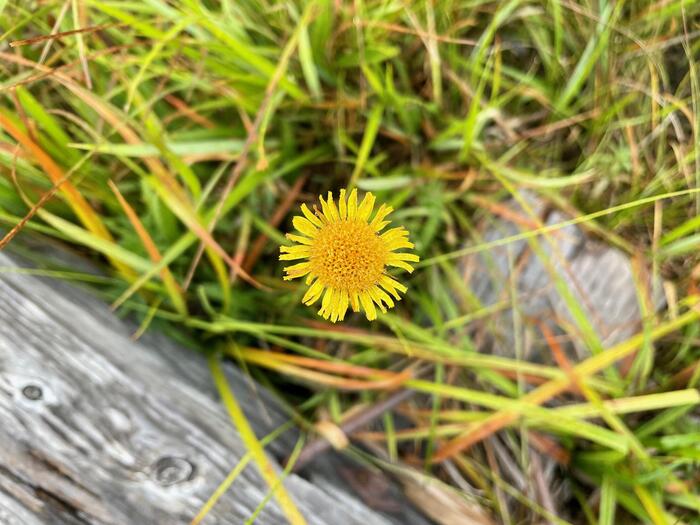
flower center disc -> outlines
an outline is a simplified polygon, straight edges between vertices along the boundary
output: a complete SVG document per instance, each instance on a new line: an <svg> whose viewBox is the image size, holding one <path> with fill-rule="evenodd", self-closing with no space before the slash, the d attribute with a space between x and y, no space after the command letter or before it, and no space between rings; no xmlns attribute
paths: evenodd
<svg viewBox="0 0 700 525"><path fill-rule="evenodd" d="M366 222L355 220L341 220L324 225L317 234L311 251L310 260L312 271L319 279L324 286L342 290L359 292L377 284L383 273L388 252L381 239Z"/></svg>

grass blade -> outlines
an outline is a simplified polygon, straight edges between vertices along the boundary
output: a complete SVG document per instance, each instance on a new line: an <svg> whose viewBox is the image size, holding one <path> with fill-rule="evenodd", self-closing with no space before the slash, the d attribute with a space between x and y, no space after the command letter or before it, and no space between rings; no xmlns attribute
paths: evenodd
<svg viewBox="0 0 700 525"><path fill-rule="evenodd" d="M258 468L260 473L270 488L285 516L292 525L305 525L306 521L287 492L274 467L267 456L261 443L257 438L251 426L236 399L229 385L218 358L210 357L209 363L213 378L221 398L229 414L234 425Z"/></svg>

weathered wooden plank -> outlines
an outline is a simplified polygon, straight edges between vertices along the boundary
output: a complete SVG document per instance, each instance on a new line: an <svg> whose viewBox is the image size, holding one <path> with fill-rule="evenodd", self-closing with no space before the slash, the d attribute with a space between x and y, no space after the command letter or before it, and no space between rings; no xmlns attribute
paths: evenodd
<svg viewBox="0 0 700 525"><path fill-rule="evenodd" d="M129 338L130 328L116 318L101 302L63 283L52 283L25 275L1 273L0 282L0 524L187 524L229 471L246 452L216 396L204 358L156 335L135 343ZM327 491L293 474L285 484L310 524L389 524L390 520L366 507L353 497L332 487ZM254 468L249 466L207 517L207 524L242 524L266 495L266 486ZM259 436L287 420L263 388L251 388L251 381L231 366L226 372ZM285 522L275 502L269 502L256 522L277 525ZM269 447L273 455L282 457L288 453L294 438L290 433ZM0 266L13 266L12 259L0 253Z"/></svg>
<svg viewBox="0 0 700 525"><path fill-rule="evenodd" d="M464 257L460 264L466 281L483 306L504 305L479 327L480 351L558 366L552 350L542 336L541 325L545 325L556 335L569 361L575 364L591 355L592 350L577 331L574 316L556 283L558 279L564 284L590 324L602 347L607 348L627 339L642 329L642 320L638 288L648 293L649 309L658 310L664 306L664 298L661 285L635 269L629 257L620 250L594 238L577 225L568 225L536 240L545 257L540 258L526 240L511 242L487 251ZM566 503L573 498L567 476L562 476L560 467L552 457L531 447L529 451L529 472L521 469L521 451L512 449L496 435L488 438L504 479L520 492L563 519L571 519ZM484 242L496 242L519 234L534 226L523 227L532 218L517 201L511 200L502 204L509 209L504 218L489 216L482 226ZM530 192L522 191L521 196L541 223L550 226L565 222L572 218L559 210L549 209L546 202ZM505 495L503 499L514 511L520 504L513 496Z"/></svg>
<svg viewBox="0 0 700 525"><path fill-rule="evenodd" d="M630 337L641 329L641 315L635 271L629 258L622 251L589 237L580 226L570 225L537 239L545 257L542 261L524 239L462 259L461 266L467 282L484 307L506 301L515 306L515 312L520 320L518 325L512 309L504 307L500 314L491 317L488 332L493 344L490 351L514 357L516 335L525 342L521 358L528 361L546 361L552 364L551 353L539 334L538 322L545 323L562 337L564 349L575 363L591 354L581 338L566 338L560 327L565 324L575 326L574 315L556 284L555 277L561 279L588 320L603 347L609 347ZM496 241L522 233L523 227L510 220L497 218L484 226L484 242ZM523 196L543 224L550 226L567 221L571 218L558 210L548 210L544 201L524 191ZM650 291L650 309L663 307L664 299L660 282L651 283L648 277L640 276L639 285ZM504 204L525 221L531 218L516 202L510 201Z"/></svg>

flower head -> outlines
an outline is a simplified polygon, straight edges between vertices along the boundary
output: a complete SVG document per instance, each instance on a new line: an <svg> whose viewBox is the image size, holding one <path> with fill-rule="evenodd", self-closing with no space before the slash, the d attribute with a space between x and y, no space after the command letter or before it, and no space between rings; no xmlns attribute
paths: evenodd
<svg viewBox="0 0 700 525"><path fill-rule="evenodd" d="M367 193L362 202L358 204L357 190L352 190L346 201L346 190L341 190L337 206L330 191L326 201L320 196L321 212L315 205L313 214L304 203L301 207L302 215L293 218L294 227L303 235L287 234L288 238L298 244L291 246L282 246L280 260L307 260L285 268L285 280L306 276L306 284L310 285L302 300L304 304L311 305L322 297L319 315L334 322L344 319L348 306L358 313L362 307L368 320L375 320L377 307L383 312L394 306L394 300L400 300L399 292L405 293L406 287L388 275L385 270L390 266L404 269L410 273L413 269L409 262L419 262L419 257L412 253L394 251L415 246L408 239L408 233L402 226L380 233L391 222L384 219L394 210L383 203L372 217L375 200L373 193Z"/></svg>

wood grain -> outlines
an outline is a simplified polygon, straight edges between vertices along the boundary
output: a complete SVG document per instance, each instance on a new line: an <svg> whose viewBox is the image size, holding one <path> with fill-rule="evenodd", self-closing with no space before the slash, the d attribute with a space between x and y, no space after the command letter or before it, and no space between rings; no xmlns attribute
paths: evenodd
<svg viewBox="0 0 700 525"><path fill-rule="evenodd" d="M5 271L0 274L0 502L0 521L3 525L66 524L124 524L155 525L188 523L246 450L219 403L203 357L155 334L135 343L128 337L133 329L118 319L99 301L74 287ZM388 524L393 522L336 488L313 484L294 474L284 483L310 524ZM209 524L243 524L266 495L266 485L250 465L203 522ZM259 437L287 420L270 395L229 365L227 374ZM277 525L285 522L274 502L268 503L256 523ZM288 433L268 447L273 456L283 458L290 450L295 437ZM0 254L1 268L16 264L6 254Z"/></svg>

